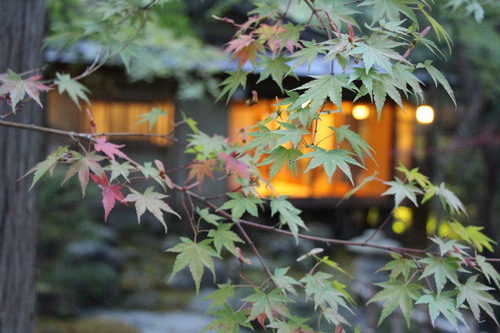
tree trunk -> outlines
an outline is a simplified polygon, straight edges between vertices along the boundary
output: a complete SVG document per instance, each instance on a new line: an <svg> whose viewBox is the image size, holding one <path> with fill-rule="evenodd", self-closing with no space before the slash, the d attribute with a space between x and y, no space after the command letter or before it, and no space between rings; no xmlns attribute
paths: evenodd
<svg viewBox="0 0 500 333"><path fill-rule="evenodd" d="M38 161L40 148L40 136L35 132L13 129L0 126L0 332L5 333L32 332L34 328L35 310L35 293L37 220L36 199L34 191L29 192L30 179L26 178L19 180ZM40 50L43 36L44 24L44 0L0 0L0 74L10 69L18 73L40 68L41 60ZM5 120L34 124L39 124L42 120L42 111L36 103L30 101L14 115L8 116ZM0 115L6 115L12 110L5 100L0 100Z"/></svg>

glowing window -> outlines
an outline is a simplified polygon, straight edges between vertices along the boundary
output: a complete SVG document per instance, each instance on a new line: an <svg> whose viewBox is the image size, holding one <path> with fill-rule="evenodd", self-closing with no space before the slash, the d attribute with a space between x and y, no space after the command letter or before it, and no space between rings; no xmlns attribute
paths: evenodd
<svg viewBox="0 0 500 333"><path fill-rule="evenodd" d="M173 104L169 102L123 102L94 100L89 108L96 124L98 132L115 133L126 133L130 132L144 134L157 134L164 135L169 134L172 130L173 125L174 109ZM150 112L152 108L158 108L166 111L166 115L159 117L157 122L150 130L149 122L137 123L141 118L140 115ZM134 136L130 139L142 141L148 141L161 146L169 144L168 140L156 137L140 136ZM81 131L86 132L90 132L90 126L87 115L81 112Z"/></svg>
<svg viewBox="0 0 500 333"><path fill-rule="evenodd" d="M322 116L319 122L315 141L320 147L328 150L335 148L335 137L330 135L329 126L339 127L345 125L349 125L351 129L361 135L376 152L374 156L376 163L366 157L366 170L358 167L352 166L351 170L356 184L360 182L366 177L372 175L377 170L377 177L388 181L392 176L392 164L394 125L393 106L385 106L379 122L377 118L377 113L373 105L365 104L366 118L359 120L355 119L352 113L354 104L350 102L344 102L342 105L343 113L336 112ZM321 166L304 174L309 161L305 159L299 159L296 165L297 177L285 166L271 182L270 186L262 185L258 190L263 196L270 193L289 195L296 198L322 198L335 197L340 198L352 189L352 185L342 172L335 172L330 183ZM251 139L250 136L243 138L241 134L243 130L249 131L255 123L266 118L270 114L276 110L275 100L268 100L260 99L257 104L249 107L242 102L236 102L231 105L229 111L229 138L235 142ZM378 196L386 190L386 186L379 182L372 182L357 192L354 196L365 197L373 197ZM265 177L269 175L269 166L261 166L261 172ZM333 104L327 103L325 109L333 111L337 109ZM278 124L274 121L266 125L272 128L277 128ZM303 137L308 142L312 141L310 137ZM348 149L345 142L341 148Z"/></svg>

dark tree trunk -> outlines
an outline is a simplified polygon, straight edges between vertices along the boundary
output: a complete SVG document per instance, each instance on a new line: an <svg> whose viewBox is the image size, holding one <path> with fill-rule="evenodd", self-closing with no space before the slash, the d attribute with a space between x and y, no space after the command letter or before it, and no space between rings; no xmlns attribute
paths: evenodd
<svg viewBox="0 0 500 333"><path fill-rule="evenodd" d="M33 191L29 192L30 180L26 178L19 180L27 170L34 166L39 158L40 138L38 134L30 131L13 129L0 126L0 332L9 333L32 332L34 327L35 311L35 273L37 224L36 197ZM10 69L18 73L39 68L41 57L40 50L44 27L44 0L0 0L0 74ZM42 111L36 103L29 102L13 116L9 116L6 120L39 125L42 119ZM0 100L0 114L5 115L11 111L5 100Z"/></svg>

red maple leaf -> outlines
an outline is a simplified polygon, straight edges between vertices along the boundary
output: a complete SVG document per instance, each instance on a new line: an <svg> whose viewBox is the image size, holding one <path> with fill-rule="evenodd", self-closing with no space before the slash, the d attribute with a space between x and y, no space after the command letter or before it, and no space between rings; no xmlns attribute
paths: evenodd
<svg viewBox="0 0 500 333"><path fill-rule="evenodd" d="M253 34L241 34L237 38L232 40L225 45L227 45L223 53L233 52L233 60L239 58L238 62L239 66L243 66L249 59L254 64L256 60L257 51L259 47L252 35Z"/></svg>
<svg viewBox="0 0 500 333"><path fill-rule="evenodd" d="M39 93L50 90L51 89L40 81L41 75L33 76L23 80L19 75L9 70L9 73L5 75L0 75L0 96L8 95L12 104L13 111L15 112L16 105L24 98L26 94L34 100L42 107L39 97Z"/></svg>
<svg viewBox="0 0 500 333"><path fill-rule="evenodd" d="M101 151L109 157L114 161L115 161L115 155L125 159L129 159L128 156L118 149L123 147L126 145L117 145L106 141L106 137L99 137L101 138L96 138L96 143L95 141L94 146L96 151Z"/></svg>
<svg viewBox="0 0 500 333"><path fill-rule="evenodd" d="M246 164L242 162L237 159L239 156L235 153L237 152L232 152L228 155L224 153L220 153L218 156L225 161L226 171L227 174L234 172L244 178L249 178L249 176L248 172L249 166Z"/></svg>
<svg viewBox="0 0 500 333"><path fill-rule="evenodd" d="M107 218L110 212L113 208L115 204L115 201L123 202L124 198L123 194L121 192L121 186L117 185L113 185L109 184L108 178L104 172L101 178L94 174L90 174L91 179L102 189L103 200L102 201L105 212L105 221L107 221Z"/></svg>

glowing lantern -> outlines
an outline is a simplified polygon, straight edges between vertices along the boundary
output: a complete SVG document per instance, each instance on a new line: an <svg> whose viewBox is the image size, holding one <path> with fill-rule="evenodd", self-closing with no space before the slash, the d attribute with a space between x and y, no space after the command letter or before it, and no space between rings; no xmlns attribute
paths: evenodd
<svg viewBox="0 0 500 333"><path fill-rule="evenodd" d="M416 118L419 123L424 124L429 124L433 122L434 118L434 109L430 106L426 105L422 105L417 108L416 113Z"/></svg>
<svg viewBox="0 0 500 333"><path fill-rule="evenodd" d="M366 119L369 115L370 111L369 107L366 105L357 105L353 107L352 111L352 115L355 119L360 120Z"/></svg>

